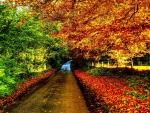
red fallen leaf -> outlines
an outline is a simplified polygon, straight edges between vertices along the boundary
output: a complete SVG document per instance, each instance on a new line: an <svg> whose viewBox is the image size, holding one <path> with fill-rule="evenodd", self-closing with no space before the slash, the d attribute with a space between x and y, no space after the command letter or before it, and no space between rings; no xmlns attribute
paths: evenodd
<svg viewBox="0 0 150 113"><path fill-rule="evenodd" d="M144 100L135 96L131 95L128 95L123 92L127 91L125 92L131 92L134 90L139 94L144 94L143 89L143 85L142 85L139 87L133 87L133 89L127 85L127 80L119 78L120 77L112 76L110 77L106 76L94 77L82 71L78 70L74 70L74 74L75 74L78 80L80 80L81 83L89 89L87 90L93 91L95 92L97 96L102 98L108 106L109 110L113 112L119 111L120 112L136 112L134 111L140 112L144 111L145 112L149 112L150 104L150 97L149 93L146 94L147 98L147 100ZM137 106L141 105L140 108L141 109L136 109L135 106L139 105ZM143 106L144 104L144 108Z"/></svg>

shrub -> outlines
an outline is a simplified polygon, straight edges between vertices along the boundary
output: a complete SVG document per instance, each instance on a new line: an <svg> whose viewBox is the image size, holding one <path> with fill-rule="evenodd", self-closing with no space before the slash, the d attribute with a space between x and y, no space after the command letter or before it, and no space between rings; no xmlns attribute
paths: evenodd
<svg viewBox="0 0 150 113"><path fill-rule="evenodd" d="M108 69L102 68L92 68L94 69L90 69L86 72L88 73L96 76L103 75L110 75L110 71Z"/></svg>
<svg viewBox="0 0 150 113"><path fill-rule="evenodd" d="M2 83L1 85L0 83L0 98L2 98L7 96L11 94L10 88L6 85Z"/></svg>
<svg viewBox="0 0 150 113"><path fill-rule="evenodd" d="M10 76L5 77L7 76L0 76L0 98L3 98L10 95L12 93L17 89L17 85L15 84L17 84L15 80L13 80L15 79L10 77Z"/></svg>

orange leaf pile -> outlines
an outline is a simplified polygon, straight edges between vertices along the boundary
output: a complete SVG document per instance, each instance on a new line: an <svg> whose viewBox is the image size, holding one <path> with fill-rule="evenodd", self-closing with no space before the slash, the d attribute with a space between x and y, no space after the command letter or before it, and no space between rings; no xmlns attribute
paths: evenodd
<svg viewBox="0 0 150 113"><path fill-rule="evenodd" d="M120 78L119 76L103 76L95 77L86 73L86 72L78 70L74 70L74 74L75 74L78 80L81 85L86 87L86 89L90 89L90 91L95 93L96 94L95 99L96 101L96 98L100 98L99 100L103 100L105 104L102 106L107 106L108 111L106 112L110 111L113 113L122 113L120 112L129 113L136 113L134 112L141 113L146 113L150 112L150 93L143 92L146 94L146 99L138 98L137 96L131 95L127 95L126 92L131 92L135 91L139 93L143 93L141 92L143 88L144 87L139 87L137 88L133 87L129 87L127 84L128 80L124 78ZM99 108L97 107L94 108L98 110L92 111L97 113ZM100 104L101 101L99 101ZM87 91L86 93L88 93ZM90 95L90 92L89 93Z"/></svg>

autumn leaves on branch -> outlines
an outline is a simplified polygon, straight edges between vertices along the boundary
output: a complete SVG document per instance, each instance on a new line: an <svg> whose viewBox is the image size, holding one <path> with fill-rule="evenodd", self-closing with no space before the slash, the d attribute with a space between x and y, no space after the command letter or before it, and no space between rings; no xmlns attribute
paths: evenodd
<svg viewBox="0 0 150 113"><path fill-rule="evenodd" d="M150 47L149 49L150 41L150 1L148 0L5 0L8 2L12 2L16 6L27 6L31 8L33 14L39 15L43 21L57 21L61 22L63 26L62 31L53 35L60 37L62 37L67 40L71 45L71 50L74 51L81 50L77 52L82 54L85 59L104 56L113 53L121 53L129 57L137 57L142 55L140 54L150 53Z"/></svg>

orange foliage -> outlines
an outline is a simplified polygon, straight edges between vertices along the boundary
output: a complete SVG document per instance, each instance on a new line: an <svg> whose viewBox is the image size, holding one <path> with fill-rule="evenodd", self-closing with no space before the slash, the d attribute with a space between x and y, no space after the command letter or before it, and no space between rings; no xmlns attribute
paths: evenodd
<svg viewBox="0 0 150 113"><path fill-rule="evenodd" d="M128 50L128 54L129 52L129 48L132 46L133 42L135 43L133 47L135 47L141 50L145 53L150 53L150 51L146 49L146 43L145 47L139 48L139 42L148 43L150 43L150 34L149 30L150 26L150 0L35 0L6 0L6 2L13 2L14 6L27 6L31 7L33 14L37 14L40 15L42 20L47 21L61 21L63 24L63 30L54 36L62 37L69 41L70 44L73 44L71 49L79 48L85 51L86 55L90 53L90 51L97 50L100 56L107 54L111 50L115 49L122 50ZM119 43L122 47L116 47L117 41L119 39ZM129 45L128 49L126 45ZM131 48L130 52L132 52Z"/></svg>

